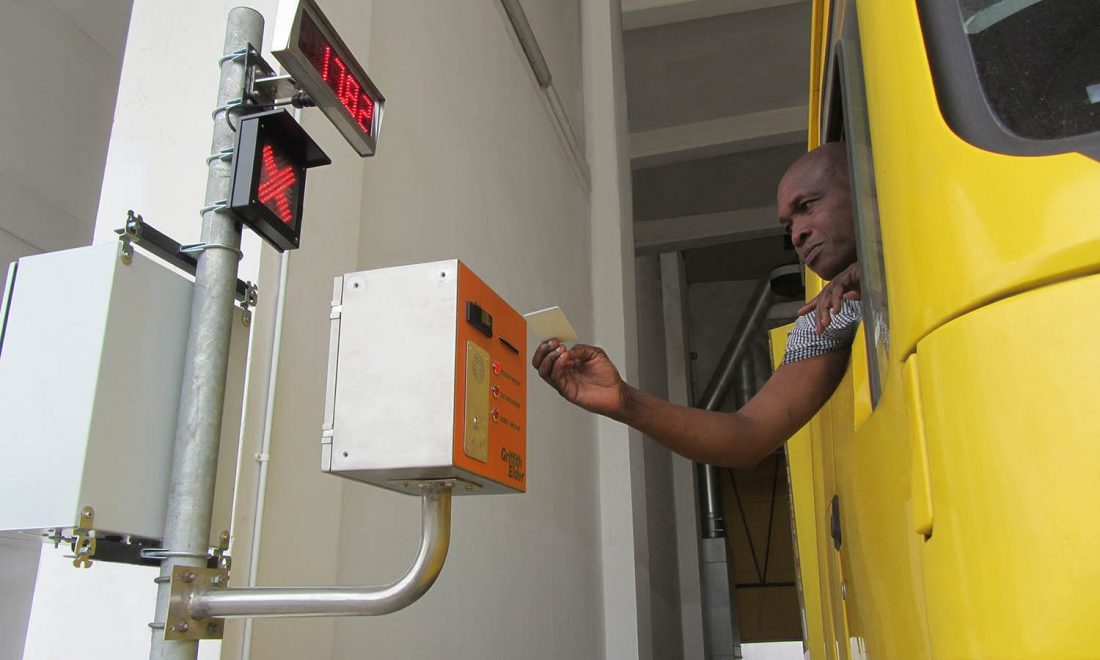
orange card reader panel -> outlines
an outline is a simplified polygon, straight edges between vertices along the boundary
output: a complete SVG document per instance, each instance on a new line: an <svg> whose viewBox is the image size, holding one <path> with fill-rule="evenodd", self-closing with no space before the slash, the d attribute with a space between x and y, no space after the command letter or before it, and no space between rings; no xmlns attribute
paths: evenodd
<svg viewBox="0 0 1100 660"><path fill-rule="evenodd" d="M526 370L527 332L525 319L460 261L452 260L350 273L335 279L330 318L329 362L321 443L322 471L418 496L420 481L453 478L455 495L510 493L526 491Z"/></svg>

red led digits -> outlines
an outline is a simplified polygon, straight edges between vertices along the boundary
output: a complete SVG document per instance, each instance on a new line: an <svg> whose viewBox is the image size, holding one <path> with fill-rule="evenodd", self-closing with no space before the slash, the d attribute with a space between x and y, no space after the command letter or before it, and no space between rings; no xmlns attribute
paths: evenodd
<svg viewBox="0 0 1100 660"><path fill-rule="evenodd" d="M345 73L340 85L342 92L337 94L343 104L349 111L353 117L357 115L360 95L360 87L353 77Z"/></svg>
<svg viewBox="0 0 1100 660"><path fill-rule="evenodd" d="M260 178L257 193L258 200L270 209L285 223L290 224L294 222L294 211L290 197L295 192L294 187L298 181L298 177L292 164L283 164L283 159L277 156L272 144L265 144L262 149Z"/></svg>
<svg viewBox="0 0 1100 660"><path fill-rule="evenodd" d="M322 78L336 94L339 101L356 121L363 131L369 133L371 128L371 119L373 115L373 102L367 94L362 93L360 83L347 70L346 66L339 56L333 54L331 47L326 47L323 54L321 70Z"/></svg>
<svg viewBox="0 0 1100 660"><path fill-rule="evenodd" d="M340 103L348 112L363 132L369 135L371 132L375 101L363 91L364 85L350 72L346 64L327 41L307 14L303 14L299 42L302 49L324 81L335 94Z"/></svg>

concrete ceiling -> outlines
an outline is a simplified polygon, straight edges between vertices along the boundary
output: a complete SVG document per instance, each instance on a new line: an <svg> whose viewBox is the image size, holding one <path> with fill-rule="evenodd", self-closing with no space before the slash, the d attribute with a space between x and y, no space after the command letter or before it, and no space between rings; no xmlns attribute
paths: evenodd
<svg viewBox="0 0 1100 660"><path fill-rule="evenodd" d="M132 5L132 0L98 0L94 2L87 0L47 0L48 4L69 19L74 27L93 41L108 54L117 60L121 61L129 25Z"/></svg>
<svg viewBox="0 0 1100 660"><path fill-rule="evenodd" d="M689 160L637 170L633 174L633 198L636 221L640 221L774 205L777 182L790 163L804 151L803 144L790 144L728 155Z"/></svg>
<svg viewBox="0 0 1100 660"><path fill-rule="evenodd" d="M806 104L809 48L809 4L799 3L627 31L624 36L629 121L632 132L715 119Z"/></svg>
<svg viewBox="0 0 1100 660"><path fill-rule="evenodd" d="M624 47L631 142L637 251L641 253L683 250L690 283L720 279L752 279L765 276L773 266L796 261L794 252L784 247L775 215L774 197L779 178L792 160L805 150L811 3L807 0L624 0Z"/></svg>

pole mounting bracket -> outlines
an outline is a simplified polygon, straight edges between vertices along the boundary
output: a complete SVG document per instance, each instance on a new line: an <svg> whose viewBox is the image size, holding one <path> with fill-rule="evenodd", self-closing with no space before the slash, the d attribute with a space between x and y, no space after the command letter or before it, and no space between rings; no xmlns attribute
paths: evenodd
<svg viewBox="0 0 1100 660"><path fill-rule="evenodd" d="M189 604L192 597L198 590L206 592L226 588L229 579L227 570L176 565L173 569L170 585L170 596L167 620L164 626L164 640L201 640L222 639L224 634L224 619L218 618L195 619L191 616Z"/></svg>

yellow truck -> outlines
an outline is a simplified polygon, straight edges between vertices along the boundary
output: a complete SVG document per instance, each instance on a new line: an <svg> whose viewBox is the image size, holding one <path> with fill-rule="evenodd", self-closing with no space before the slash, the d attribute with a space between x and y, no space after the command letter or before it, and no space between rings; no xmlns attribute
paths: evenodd
<svg viewBox="0 0 1100 660"><path fill-rule="evenodd" d="M1100 658L1100 420L1100 3L1093 0L814 0L812 27L809 146L835 140L847 141L859 238L864 321L847 374L829 403L788 445L807 648L813 658ZM807 272L810 297L822 284Z"/></svg>

